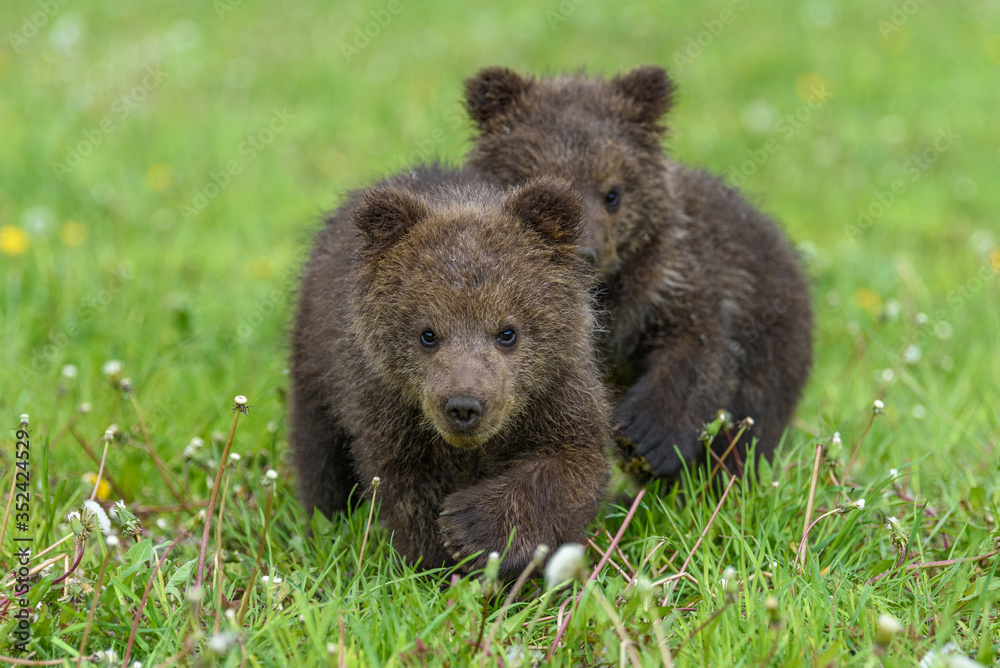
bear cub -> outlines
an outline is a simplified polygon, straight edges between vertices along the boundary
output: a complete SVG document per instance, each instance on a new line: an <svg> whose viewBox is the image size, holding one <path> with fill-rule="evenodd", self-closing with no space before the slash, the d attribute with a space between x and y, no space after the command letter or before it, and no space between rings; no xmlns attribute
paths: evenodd
<svg viewBox="0 0 1000 668"><path fill-rule="evenodd" d="M737 421L749 416L755 421L737 448L742 462L752 438L758 439L757 454L770 457L791 418L812 364L812 315L806 279L796 256L776 224L715 176L682 166L668 157L661 144L665 131L660 119L671 106L675 86L663 68L643 67L607 80L579 75L537 79L502 68L486 68L466 81L466 106L479 131L469 158L470 167L500 184L515 184L543 174L568 179L583 199L585 212L584 246L595 265L600 284L600 306L610 314L604 351L614 382L622 391L613 416L620 432L658 477L676 478L684 460L702 460L706 457L699 435L704 424L725 408ZM729 443L718 437L713 447L720 453Z"/></svg>
<svg viewBox="0 0 1000 668"><path fill-rule="evenodd" d="M392 531L396 550L427 568L449 565L482 550L469 568L482 568L491 550L503 553L513 532L513 541L501 565L502 578L516 578L541 543L554 547L568 541L581 541L604 496L609 466L604 449L610 442L610 407L594 342L593 272L578 251L584 208L569 184L548 177L506 190L461 171L426 165L390 178L363 192L358 192L327 219L305 268L292 339L291 378L291 439L303 506L328 514L346 509L352 488L380 476L381 521Z"/></svg>

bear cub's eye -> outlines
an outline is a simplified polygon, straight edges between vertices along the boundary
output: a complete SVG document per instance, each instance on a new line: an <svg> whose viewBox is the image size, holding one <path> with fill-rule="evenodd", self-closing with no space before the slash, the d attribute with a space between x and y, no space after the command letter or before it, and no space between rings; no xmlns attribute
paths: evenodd
<svg viewBox="0 0 1000 668"><path fill-rule="evenodd" d="M497 337L497 343L502 346L510 346L514 344L516 340L516 332L510 328L505 328Z"/></svg>
<svg viewBox="0 0 1000 668"><path fill-rule="evenodd" d="M606 194L604 203L606 208L610 211L614 211L620 205L621 197L620 189L618 187L614 187Z"/></svg>
<svg viewBox="0 0 1000 668"><path fill-rule="evenodd" d="M436 346L438 342L435 334L432 330L428 329L423 331L420 335L420 339L421 343L425 346L430 347Z"/></svg>

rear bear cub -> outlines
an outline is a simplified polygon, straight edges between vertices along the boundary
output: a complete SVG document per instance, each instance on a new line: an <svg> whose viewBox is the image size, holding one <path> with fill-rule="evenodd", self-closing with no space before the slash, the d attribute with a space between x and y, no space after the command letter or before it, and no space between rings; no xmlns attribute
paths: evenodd
<svg viewBox="0 0 1000 668"><path fill-rule="evenodd" d="M600 283L600 306L611 315L604 348L613 379L623 390L613 414L621 436L632 443L657 477L676 478L684 461L705 458L699 430L723 408L739 419L750 416L755 424L742 440L738 452L745 462L745 446L756 436L758 455L770 456L792 416L810 368L812 317L807 283L796 256L774 222L715 176L687 168L668 158L661 144L665 129L659 121L671 105L674 86L663 68L643 67L608 80L575 76L534 79L503 68L487 68L466 81L467 108L479 131L469 158L470 167L501 184L516 184L543 174L569 179L583 199L585 212L584 245L595 263Z"/></svg>
<svg viewBox="0 0 1000 668"><path fill-rule="evenodd" d="M501 577L514 578L532 557L537 545L581 541L603 498L608 475L605 447L610 441L610 408L594 343L592 272L577 248L583 212L580 199L567 183L547 177L506 190L463 172L431 166L401 173L350 199L327 219L304 271L292 342L292 444L303 506L328 514L345 509L353 486L380 476L381 521L393 532L393 544L401 554L428 567L447 565L483 551L468 567L482 568L490 551L504 552L512 532L513 541L501 566Z"/></svg>

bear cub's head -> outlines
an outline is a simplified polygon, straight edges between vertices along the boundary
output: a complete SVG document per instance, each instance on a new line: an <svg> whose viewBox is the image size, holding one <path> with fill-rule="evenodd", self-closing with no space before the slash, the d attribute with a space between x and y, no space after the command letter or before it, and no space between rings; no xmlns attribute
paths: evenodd
<svg viewBox="0 0 1000 668"><path fill-rule="evenodd" d="M476 170L504 183L513 184L543 173L570 180L584 200L585 228L582 249L595 263L603 276L615 272L644 241L644 225L664 210L666 159L661 143L666 128L659 121L671 105L675 87L664 68L646 66L608 80L577 75L538 79L499 67L485 69L465 81L467 109L479 132L468 160Z"/></svg>
<svg viewBox="0 0 1000 668"><path fill-rule="evenodd" d="M485 183L443 186L430 194L382 184L370 191L353 215L363 237L352 304L352 327L366 363L385 381L388 402L404 402L420 409L424 422L454 447L475 448L512 427L527 410L546 410L545 394L575 366L593 359L591 344L594 327L588 266L580 260L577 245L581 230L582 205L569 183L544 177L508 191Z"/></svg>

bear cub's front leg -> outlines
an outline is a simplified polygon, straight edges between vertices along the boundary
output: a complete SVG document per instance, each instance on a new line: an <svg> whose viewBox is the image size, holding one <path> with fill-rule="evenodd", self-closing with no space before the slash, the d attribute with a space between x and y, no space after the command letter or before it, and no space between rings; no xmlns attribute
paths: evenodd
<svg viewBox="0 0 1000 668"><path fill-rule="evenodd" d="M607 476L607 466L599 450L575 452L575 457L565 455L522 463L507 472L451 494L444 501L439 523L445 547L457 562L481 551L467 566L472 570L485 567L490 552L502 553L500 579L514 579L532 558L538 546L543 543L553 549L566 542L582 542L586 528L600 505Z"/></svg>

